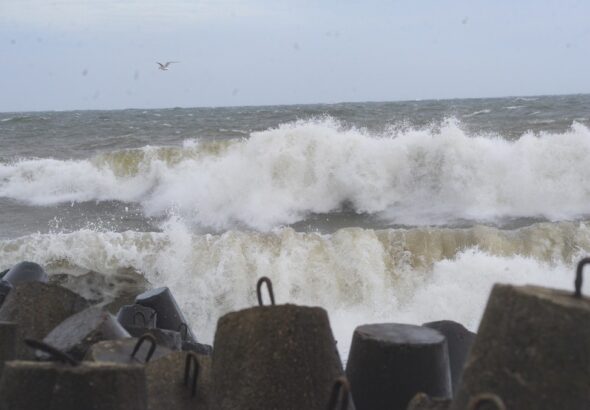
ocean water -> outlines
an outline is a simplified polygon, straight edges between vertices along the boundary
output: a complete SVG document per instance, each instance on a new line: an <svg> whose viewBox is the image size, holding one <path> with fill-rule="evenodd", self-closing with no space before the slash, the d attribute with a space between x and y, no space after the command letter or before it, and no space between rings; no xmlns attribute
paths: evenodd
<svg viewBox="0 0 590 410"><path fill-rule="evenodd" d="M201 342L211 343L219 315L256 304L255 283L261 275L272 278L277 302L316 305L326 307L344 360L355 325L386 321L418 324L432 320L453 319L476 331L491 287L495 282L538 285L572 289L576 261L590 252L590 95L292 106L16 113L0 113L0 271L24 259L43 264L51 275L63 273L79 277L94 271L103 281L71 281L74 290L108 301L132 285L137 273L154 286L170 286Z"/></svg>

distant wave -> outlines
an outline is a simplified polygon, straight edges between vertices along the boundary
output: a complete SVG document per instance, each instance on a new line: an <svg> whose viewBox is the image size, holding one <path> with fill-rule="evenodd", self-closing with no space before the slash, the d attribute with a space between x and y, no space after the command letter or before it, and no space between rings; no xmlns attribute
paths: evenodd
<svg viewBox="0 0 590 410"><path fill-rule="evenodd" d="M492 111L489 109L486 109L477 111L474 112L469 114L463 115L464 118L467 118L479 115L486 114L490 113Z"/></svg>
<svg viewBox="0 0 590 410"><path fill-rule="evenodd" d="M223 313L255 305L255 281L261 276L269 276L273 281L278 303L292 303L323 306L327 309L342 351L346 352L354 325L381 320L415 323L443 319L459 320L471 329L476 329L492 284L496 282L521 284L528 283L571 289L575 262L590 251L590 228L584 223L543 223L520 229L509 231L480 226L467 229L428 228L373 230L354 228L341 229L333 234L298 233L288 228L266 233L229 231L221 235L194 235L179 219L171 219L161 233L124 232L119 233L84 230L71 233L38 234L0 242L0 271L22 260L31 260L46 266L50 273L68 272L75 275L90 271L101 272L108 276L116 275L120 269L127 268L140 272L155 286L170 286L192 325L204 341L211 342L217 320ZM116 289L104 289L105 294L115 293ZM590 281L585 281L586 288L590 290ZM86 289L74 289L84 294Z"/></svg>
<svg viewBox="0 0 590 410"><path fill-rule="evenodd" d="M344 127L333 119L326 119L288 123L272 129L251 134L250 138L208 143L189 140L181 147L151 147L107 153L85 160L25 159L0 165L0 196L40 206L71 202L115 200L140 203L148 217L175 213L196 224L221 230L246 227L263 231L302 220L312 213L318 214L336 212L344 208L360 213L375 214L393 223L410 225L443 224L453 220L493 221L500 218L541 217L550 220L570 219L590 215L590 169L586 162L590 155L590 129L576 122L564 133L528 133L511 142L498 136L465 134L457 120L449 120L439 128L396 130L384 135L372 135L365 131Z"/></svg>
<svg viewBox="0 0 590 410"><path fill-rule="evenodd" d="M19 115L17 116L4 118L0 119L0 123L11 123L26 122L45 121L49 119L46 117L38 116Z"/></svg>

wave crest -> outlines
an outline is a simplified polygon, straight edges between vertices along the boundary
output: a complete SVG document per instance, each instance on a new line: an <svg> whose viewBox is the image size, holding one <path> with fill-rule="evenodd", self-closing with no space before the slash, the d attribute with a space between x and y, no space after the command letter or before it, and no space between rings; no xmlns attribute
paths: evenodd
<svg viewBox="0 0 590 410"><path fill-rule="evenodd" d="M494 221L501 218L542 217L551 220L568 219L590 214L590 168L584 164L590 155L590 129L576 122L566 133L528 133L513 141L490 135L467 135L456 120L449 120L439 128L392 130L382 135L371 135L367 131L344 127L332 118L294 122L261 132L252 133L250 138L218 142L186 142L183 147L150 147L102 154L89 160L63 161L48 159L31 159L0 165L0 195L36 205L47 205L66 201L116 200L140 203L148 216L163 215L173 210L198 225L221 230L243 227L265 230L305 219L309 214L336 212L345 207L359 213L375 214L391 223L412 225L443 224L456 220Z"/></svg>

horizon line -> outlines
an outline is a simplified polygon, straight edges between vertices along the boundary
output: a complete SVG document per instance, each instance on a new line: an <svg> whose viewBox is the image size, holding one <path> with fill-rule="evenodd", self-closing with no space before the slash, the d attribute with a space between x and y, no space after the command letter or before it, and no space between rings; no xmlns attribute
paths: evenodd
<svg viewBox="0 0 590 410"><path fill-rule="evenodd" d="M137 107L115 108L93 108L71 109L60 109L48 110L44 109L38 110L12 111L0 111L0 114L12 114L54 112L64 113L69 112L92 111L114 111L137 110L162 110L185 109L213 109L236 108L275 107L311 106L320 105L363 104L396 103L439 101L470 100L485 100L517 98L564 97L590 95L590 92L581 92L577 93L553 94L534 94L512 95L489 97L462 97L411 99L389 100L375 100L353 101L329 102L299 103L259 104L235 105L190 106L154 107Z"/></svg>

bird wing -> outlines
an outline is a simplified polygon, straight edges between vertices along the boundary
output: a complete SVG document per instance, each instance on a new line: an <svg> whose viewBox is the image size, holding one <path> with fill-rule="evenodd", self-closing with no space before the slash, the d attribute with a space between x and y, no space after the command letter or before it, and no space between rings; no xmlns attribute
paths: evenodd
<svg viewBox="0 0 590 410"><path fill-rule="evenodd" d="M155 62L161 67L159 68L165 68L168 64L166 63L165 65L159 62Z"/></svg>

